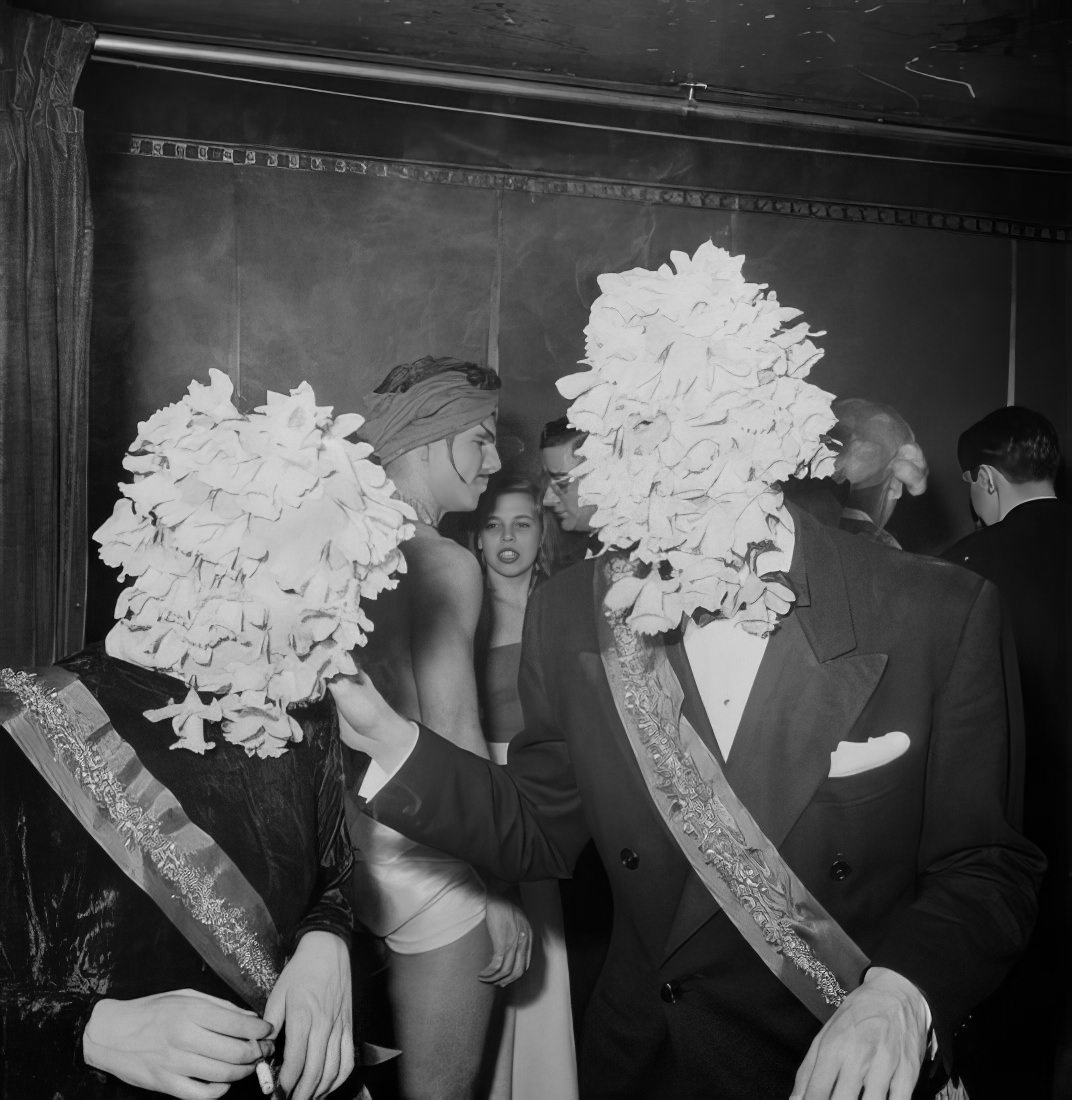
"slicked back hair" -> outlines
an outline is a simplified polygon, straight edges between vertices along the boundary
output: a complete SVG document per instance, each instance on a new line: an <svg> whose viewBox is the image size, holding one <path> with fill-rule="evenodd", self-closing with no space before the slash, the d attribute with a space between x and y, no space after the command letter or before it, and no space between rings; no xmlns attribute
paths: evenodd
<svg viewBox="0 0 1072 1100"><path fill-rule="evenodd" d="M1021 406L1009 406L994 411L964 431L959 438L957 452L962 470L970 471L973 479L977 478L980 465L989 465L1001 472L1010 482L1018 484L1036 481L1054 481L1062 460L1057 432L1048 419L1039 413Z"/></svg>
<svg viewBox="0 0 1072 1100"><path fill-rule="evenodd" d="M564 416L555 420L546 423L541 433L539 444L540 450L569 444L574 451L587 437L587 433L569 424L567 417Z"/></svg>

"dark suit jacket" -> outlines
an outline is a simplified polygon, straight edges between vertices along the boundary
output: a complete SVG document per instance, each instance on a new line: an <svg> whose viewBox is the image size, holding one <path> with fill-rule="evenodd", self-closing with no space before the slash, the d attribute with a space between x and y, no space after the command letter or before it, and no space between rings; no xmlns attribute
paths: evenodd
<svg viewBox="0 0 1072 1100"><path fill-rule="evenodd" d="M1062 501L1051 499L1025 502L1012 510L1001 522L979 530L959 541L942 556L993 581L1003 596L1014 633L1022 684L1027 736L1025 798L1025 832L1046 851L1053 872L1059 873L1068 867L1070 821L1067 804L1070 775L1068 755L1069 725L1067 648L1069 629L1069 562L1072 551L1072 513Z"/></svg>
<svg viewBox="0 0 1072 1100"><path fill-rule="evenodd" d="M1026 502L1012 509L1002 521L972 533L942 555L992 581L1001 591L1014 632L1023 692L1025 727L1024 833L1045 851L1049 865L1039 901L1038 920L1029 950L1001 989L974 1015L973 1024L961 1038L961 1060L971 1095L978 1100L1016 1095L1069 1096L1072 1077L1072 1006L1065 981L1054 977L1072 973L1067 931L1072 914L1072 891L1068 874L1072 835L1069 702L1070 676L1068 641L1071 614L1069 576L1072 513L1062 501L1051 499ZM1050 1080L1055 1048L1065 1063L1063 1083ZM1018 1050L1015 1068L1000 1052Z"/></svg>
<svg viewBox="0 0 1072 1100"><path fill-rule="evenodd" d="M826 528L794 509L798 535L791 576L798 598L795 609L770 639L725 769L732 786L796 872L874 962L904 974L925 992L941 1040L1003 976L1029 934L1042 858L1008 821L1008 775L1018 747L1009 742L1002 656L999 600L992 586L949 564L898 552ZM580 1072L587 1096L785 1097L818 1024L748 948L692 872L651 802L615 712L596 641L592 561L552 578L534 597L527 620L520 685L527 729L512 741L508 768L497 768L423 730L409 760L369 806L377 818L506 879L566 876L586 837L593 836L614 890L615 924L608 958L589 1010ZM908 733L911 748L890 765L850 777L828 779L830 754L841 740L861 741L892 731ZM667 641L683 680L685 712L702 734L711 732L677 640Z"/></svg>

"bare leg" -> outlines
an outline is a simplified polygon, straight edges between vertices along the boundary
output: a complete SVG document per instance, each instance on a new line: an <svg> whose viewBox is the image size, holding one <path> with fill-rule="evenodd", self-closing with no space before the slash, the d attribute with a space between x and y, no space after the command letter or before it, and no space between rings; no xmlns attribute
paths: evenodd
<svg viewBox="0 0 1072 1100"><path fill-rule="evenodd" d="M484 923L449 945L421 954L392 954L389 987L394 1016L396 1040L403 1052L399 1064L402 1096L407 1100L470 1100L477 1097L498 988L478 981L477 975L490 958L491 946Z"/></svg>

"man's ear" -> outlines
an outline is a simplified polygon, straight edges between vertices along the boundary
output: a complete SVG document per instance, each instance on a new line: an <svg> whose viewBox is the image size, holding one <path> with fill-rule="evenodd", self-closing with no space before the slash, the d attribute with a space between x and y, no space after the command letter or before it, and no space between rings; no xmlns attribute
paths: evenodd
<svg viewBox="0 0 1072 1100"><path fill-rule="evenodd" d="M978 479L982 484L985 491L989 494L995 493L997 489L996 471L991 466L983 464L979 468Z"/></svg>
<svg viewBox="0 0 1072 1100"><path fill-rule="evenodd" d="M424 443L413 450L419 463L427 468L431 463L431 444Z"/></svg>

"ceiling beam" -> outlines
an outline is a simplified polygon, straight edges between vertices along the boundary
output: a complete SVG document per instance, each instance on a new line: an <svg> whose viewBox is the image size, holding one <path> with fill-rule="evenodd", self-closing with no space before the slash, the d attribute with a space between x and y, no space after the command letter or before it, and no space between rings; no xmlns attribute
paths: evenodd
<svg viewBox="0 0 1072 1100"><path fill-rule="evenodd" d="M102 32L95 42L93 55L101 59L167 63L183 62L235 66L283 72L374 81L412 87L642 112L669 113L679 117L780 127L815 133L897 141L1072 160L1072 146L998 135L890 123L800 111L728 103L696 98L696 88L683 85L677 94L632 91L552 82L530 78L510 77L338 57Z"/></svg>

